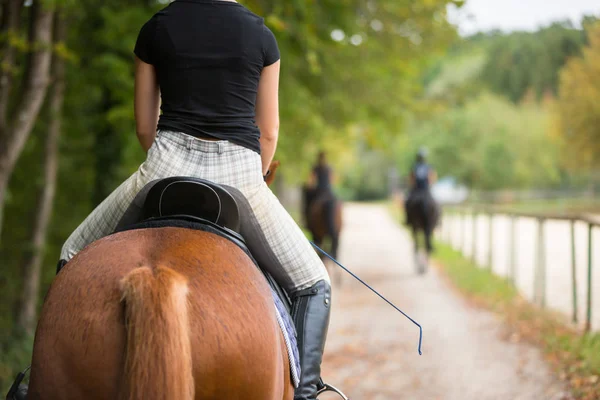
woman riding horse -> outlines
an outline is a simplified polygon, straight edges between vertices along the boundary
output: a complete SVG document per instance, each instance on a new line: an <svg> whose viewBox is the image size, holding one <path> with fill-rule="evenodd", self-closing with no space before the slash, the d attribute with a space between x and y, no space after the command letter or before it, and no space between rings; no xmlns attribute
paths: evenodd
<svg viewBox="0 0 600 400"><path fill-rule="evenodd" d="M205 273L202 261L196 267L198 271L180 265L193 265L191 259L205 251L201 240L179 236L182 248L189 246L189 254L182 255L168 247L165 253L144 253L140 247L161 243L159 238L133 240L131 236L114 235L110 237L116 248L106 255L99 248L109 250L99 243L91 247L97 251L84 252L85 260L68 261L91 243L111 233L137 193L150 181L171 176L192 176L235 187L245 195L252 210L251 222L266 239L265 248L276 266L268 271L287 292L292 302L292 316L296 324L302 374L293 399L315 399L320 378L321 361L329 322L331 288L326 269L297 225L264 182L277 145L279 123L278 94L280 55L275 37L260 18L233 0L176 0L155 15L142 27L135 48L135 113L138 138L148 157L137 171L96 208L70 236L63 247L58 269L65 265L65 272L84 263L93 264L98 272L87 272L101 284L128 271L134 276L126 279L125 298L147 295L136 293L136 284L146 288L149 296L163 296L171 305L155 305L181 314L175 318L186 319L180 307L187 277L191 297L202 296L212 280L228 279L235 269L226 269L221 277ZM234 296L244 303L243 286L255 283L233 280L223 298ZM77 299L64 299L69 312L77 313ZM207 331L204 336L192 338L192 348L209 336ZM204 356L193 360L195 377ZM222 327L235 336L239 324ZM98 307L115 307L105 296ZM68 331L67 337L91 334L85 330L80 332ZM195 382L203 386L215 383L207 377ZM214 299L216 308L212 312L230 312L231 308L219 308ZM227 248L221 246L215 260L225 255ZM212 343L224 351L236 350L226 348L226 343ZM142 348L133 363L143 362ZM228 381L232 385L238 385L233 374ZM111 270L110 263L118 263L118 271ZM187 307L194 309L199 303L190 302ZM185 321L176 321L180 331ZM114 286L111 300L117 300ZM136 265L144 270L130 271ZM259 395L250 395L246 398L263 398ZM160 269L167 266L176 272ZM191 329L192 334L202 334L197 330ZM106 318L114 318L115 314L106 314ZM78 281L74 278L68 281L73 284ZM57 324L56 329L68 329Z"/></svg>
<svg viewBox="0 0 600 400"><path fill-rule="evenodd" d="M416 247L417 245L417 232L420 228L425 234L426 249L429 254L433 251L433 247L431 238L433 230L437 222L437 206L430 192L430 186L437 180L437 175L435 171L426 161L426 150L421 148L417 154L415 162L411 168L410 177L410 191L405 203L406 223L412 227Z"/></svg>
<svg viewBox="0 0 600 400"><path fill-rule="evenodd" d="M303 209L305 225L311 233L314 241L320 247L322 242L328 236L331 241L331 255L336 258L342 222L342 206L334 194L332 186L333 174L332 170L327 161L325 152L321 151L318 155L317 162L312 171L308 185L304 188L303 199Z"/></svg>

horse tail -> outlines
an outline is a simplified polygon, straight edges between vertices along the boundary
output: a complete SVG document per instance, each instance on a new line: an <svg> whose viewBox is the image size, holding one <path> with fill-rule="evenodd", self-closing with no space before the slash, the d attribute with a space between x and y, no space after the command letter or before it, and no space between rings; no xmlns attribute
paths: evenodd
<svg viewBox="0 0 600 400"><path fill-rule="evenodd" d="M192 359L187 301L188 286L186 278L172 269L164 267L159 267L153 270L147 267L133 269L121 281L122 300L125 304L126 332L125 383L121 393L121 400L163 399L169 398L187 400L193 400L195 395L194 382L192 372Z"/></svg>

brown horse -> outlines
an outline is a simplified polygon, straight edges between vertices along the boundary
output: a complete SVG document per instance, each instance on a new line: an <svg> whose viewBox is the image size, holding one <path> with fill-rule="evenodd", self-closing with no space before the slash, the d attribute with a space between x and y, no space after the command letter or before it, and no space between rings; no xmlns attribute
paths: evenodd
<svg viewBox="0 0 600 400"><path fill-rule="evenodd" d="M133 400L152 399L205 400L228 399L285 400L293 398L294 390L291 382L286 345L278 324L270 289L263 276L250 259L237 245L215 234L180 228L153 228L121 232L95 242L72 259L55 279L45 300L35 339L28 400L111 399Z"/></svg>
<svg viewBox="0 0 600 400"><path fill-rule="evenodd" d="M337 258L339 239L342 227L342 202L340 201L331 194L320 194L316 190L305 185L303 188L302 205L304 216L305 226L309 231L315 244L320 247L325 239L329 238L330 244L330 254L333 258ZM324 255L320 255L323 260Z"/></svg>
<svg viewBox="0 0 600 400"><path fill-rule="evenodd" d="M405 202L404 206L406 214L406 223L410 226L413 238L414 246L414 253L416 269L419 274L425 273L428 267L429 256L433 250L433 245L432 240L433 232L439 221L440 213L439 207L429 191L421 191L412 192ZM425 253L421 253L419 247L419 234L420 230L423 234L425 242Z"/></svg>

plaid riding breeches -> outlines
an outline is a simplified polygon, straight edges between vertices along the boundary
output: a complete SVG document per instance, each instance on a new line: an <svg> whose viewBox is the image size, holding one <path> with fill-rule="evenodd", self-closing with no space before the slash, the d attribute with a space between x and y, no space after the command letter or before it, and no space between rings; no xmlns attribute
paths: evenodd
<svg viewBox="0 0 600 400"><path fill-rule="evenodd" d="M108 196L83 222L68 238L62 249L61 258L68 261L77 253L90 243L112 233L128 207L138 192L150 181L171 176L188 176L201 178L236 188L243 193L253 211L254 225L260 229L278 265L270 267L278 269L270 272L289 294L307 288L321 280L329 281L329 277L323 263L313 249L301 230L263 180L260 155L251 150L227 141L206 141L179 132L159 131L145 161L138 170Z"/></svg>

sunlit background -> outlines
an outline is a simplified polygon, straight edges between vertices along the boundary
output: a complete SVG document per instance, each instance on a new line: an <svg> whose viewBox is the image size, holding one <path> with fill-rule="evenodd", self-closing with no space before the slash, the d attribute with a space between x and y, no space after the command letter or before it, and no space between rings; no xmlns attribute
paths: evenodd
<svg viewBox="0 0 600 400"><path fill-rule="evenodd" d="M325 0L239 0L245 6L262 16L276 35L282 53L280 142L276 158L283 162L273 190L293 215L299 219L299 187L305 182L318 152L324 149L335 172L335 192L345 201L399 201L407 192L409 170L418 149L424 148L440 179L433 189L434 196L445 205L503 206L519 212L600 214L600 1L594 0ZM144 156L135 136L133 109L133 49L140 26L169 1L114 0L58 1L30 0L2 0L0 34L0 218L0 388L7 388L15 372L28 364L36 312L54 275L54 267L63 241L85 216L139 165ZM476 233L461 245L470 249ZM453 232L443 231L441 235L451 241ZM566 244L569 236L551 236ZM568 314L569 305L555 307ZM597 309L595 329L600 328Z"/></svg>

